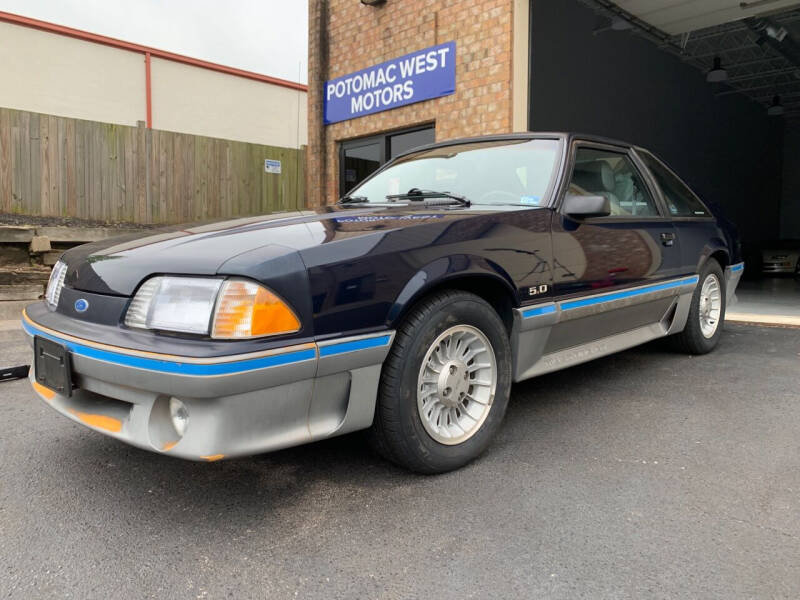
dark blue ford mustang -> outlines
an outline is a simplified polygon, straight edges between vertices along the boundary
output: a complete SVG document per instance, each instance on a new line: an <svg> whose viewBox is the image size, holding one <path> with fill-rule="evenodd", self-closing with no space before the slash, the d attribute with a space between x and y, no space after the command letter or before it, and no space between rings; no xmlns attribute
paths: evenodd
<svg viewBox="0 0 800 600"><path fill-rule="evenodd" d="M28 307L22 319L35 353L31 379L35 390L55 410L94 429L143 448L188 459L213 460L268 451L366 428L380 454L415 471L431 473L457 468L482 453L501 425L512 383L669 335L685 351L701 355L715 348L727 306L743 270L736 233L712 213L672 171L646 150L611 140L574 135L532 133L446 142L423 147L395 159L331 207L182 228L81 246L66 253L54 269L45 300Z"/></svg>

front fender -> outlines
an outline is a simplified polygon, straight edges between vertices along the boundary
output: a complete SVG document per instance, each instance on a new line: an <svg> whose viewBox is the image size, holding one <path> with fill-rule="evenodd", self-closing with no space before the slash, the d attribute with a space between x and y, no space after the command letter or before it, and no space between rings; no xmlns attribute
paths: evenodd
<svg viewBox="0 0 800 600"><path fill-rule="evenodd" d="M486 278L506 289L512 300L512 305L517 306L515 287L512 279L506 271L498 264L479 256L459 254L436 259L418 270L407 282L395 299L387 317L387 323L390 327L394 327L410 306L423 296L433 289L468 278L479 277Z"/></svg>

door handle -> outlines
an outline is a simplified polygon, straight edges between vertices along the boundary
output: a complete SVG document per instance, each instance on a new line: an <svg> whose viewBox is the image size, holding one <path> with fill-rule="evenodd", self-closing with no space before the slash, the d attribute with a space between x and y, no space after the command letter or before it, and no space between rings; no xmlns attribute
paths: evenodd
<svg viewBox="0 0 800 600"><path fill-rule="evenodd" d="M671 247L674 245L674 241L676 237L675 233L669 232L664 232L660 234L662 244L667 247Z"/></svg>

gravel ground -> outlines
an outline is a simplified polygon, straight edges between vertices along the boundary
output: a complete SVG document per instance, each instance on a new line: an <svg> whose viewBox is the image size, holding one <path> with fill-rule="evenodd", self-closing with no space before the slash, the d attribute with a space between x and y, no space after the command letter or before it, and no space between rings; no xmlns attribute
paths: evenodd
<svg viewBox="0 0 800 600"><path fill-rule="evenodd" d="M131 448L71 423L34 398L27 382L3 383L0 392L0 592L2 598L495 598L800 598L800 330L728 326L716 353L694 358L678 354L657 343L515 385L504 429L484 457L458 472L429 478L408 474L372 456L356 435L248 459L206 464L187 463ZM28 355L20 331L0 331L1 362L22 360Z"/></svg>

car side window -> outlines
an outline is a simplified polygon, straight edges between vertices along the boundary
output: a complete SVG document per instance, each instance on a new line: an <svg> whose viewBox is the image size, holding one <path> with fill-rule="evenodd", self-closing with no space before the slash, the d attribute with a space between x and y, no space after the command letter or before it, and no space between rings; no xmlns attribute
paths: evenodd
<svg viewBox="0 0 800 600"><path fill-rule="evenodd" d="M576 152L574 165L568 193L576 195L604 196L609 199L612 216L631 217L660 217L656 204L647 187L630 159L625 154L586 147L579 147Z"/></svg>
<svg viewBox="0 0 800 600"><path fill-rule="evenodd" d="M649 152L638 150L637 152L655 179L664 197L670 215L684 217L709 216L709 212L702 203L686 185Z"/></svg>

